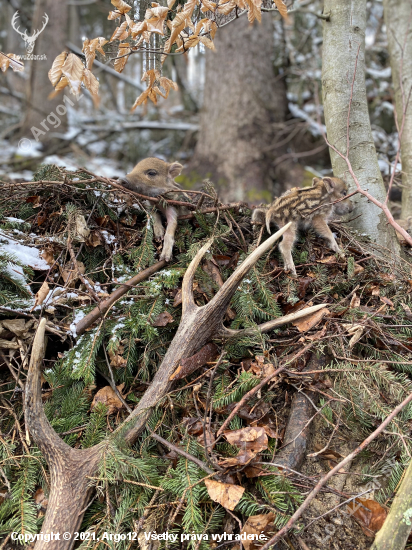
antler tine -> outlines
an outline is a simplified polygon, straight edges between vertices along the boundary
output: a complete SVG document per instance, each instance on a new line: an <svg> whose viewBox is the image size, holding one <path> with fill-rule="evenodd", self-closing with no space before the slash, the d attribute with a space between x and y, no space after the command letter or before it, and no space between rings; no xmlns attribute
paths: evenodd
<svg viewBox="0 0 412 550"><path fill-rule="evenodd" d="M226 310L232 297L241 281L260 258L264 254L273 247L274 244L290 226L292 222L290 222L283 227L263 243L251 254L247 257L228 279L214 297L208 304L209 307L214 308L218 307L219 309Z"/></svg>
<svg viewBox="0 0 412 550"><path fill-rule="evenodd" d="M194 300L193 291L193 279L197 268L201 260L205 254L212 244L214 239L212 238L199 250L189 265L185 273L182 284L182 311L183 317L187 313L189 309L197 307Z"/></svg>
<svg viewBox="0 0 412 550"><path fill-rule="evenodd" d="M35 442L45 457L49 465L53 463L53 457L58 452L66 452L72 449L59 437L50 424L45 415L42 403L40 376L40 369L45 353L45 335L46 319L42 317L35 335L25 389L25 418L26 424Z"/></svg>
<svg viewBox="0 0 412 550"><path fill-rule="evenodd" d="M218 335L222 338L229 338L235 336L252 335L257 329L262 333L268 332L274 328L278 327L296 320L316 312L317 311L328 306L328 304L318 304L278 318L250 328L237 330L232 329L222 326Z"/></svg>

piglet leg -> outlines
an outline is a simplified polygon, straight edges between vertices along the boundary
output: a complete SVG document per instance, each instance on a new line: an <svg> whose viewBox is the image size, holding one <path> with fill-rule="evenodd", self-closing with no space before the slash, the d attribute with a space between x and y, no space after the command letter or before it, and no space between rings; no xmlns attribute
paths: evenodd
<svg viewBox="0 0 412 550"><path fill-rule="evenodd" d="M168 206L165 212L167 223L166 234L165 232L163 249L160 258L160 260L170 261L172 257L173 251L174 239L175 233L177 226L177 221L178 213L176 209L172 206Z"/></svg>

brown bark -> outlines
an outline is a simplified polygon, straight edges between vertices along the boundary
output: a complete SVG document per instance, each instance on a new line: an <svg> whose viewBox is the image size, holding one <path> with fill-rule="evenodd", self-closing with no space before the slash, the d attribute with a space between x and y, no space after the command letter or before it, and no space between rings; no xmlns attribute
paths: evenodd
<svg viewBox="0 0 412 550"><path fill-rule="evenodd" d="M42 23L45 12L48 16L49 20L46 26L36 40L33 55L46 55L48 60L41 60L25 61L26 69L29 73L26 90L27 109L20 134L20 138L34 139L31 128L35 127L46 133L39 136L39 142L49 144L53 139L52 132L64 133L67 129L67 115L56 114L56 107L62 103L63 94L49 101L48 96L53 89L48 77L48 72L56 56L65 50L65 44L67 40L68 18L68 8L66 2L56 2L52 0L36 0L33 17L32 30L28 30L29 35L35 30L42 28ZM51 113L55 113L62 122L57 128L53 128L52 124L45 122L49 132L40 124ZM66 92L75 103L76 99L69 93L67 87Z"/></svg>
<svg viewBox="0 0 412 550"><path fill-rule="evenodd" d="M215 38L216 52L206 51L206 73L203 106L200 123L199 139L191 166L196 171L213 179L220 189L223 200L246 200L254 202L271 201L275 172L272 167L273 157L265 154L274 138L274 124L284 122L288 113L285 80L275 73L273 64L274 28L271 14L263 14L262 23L250 25L244 17L220 29ZM277 156L283 151L276 150Z"/></svg>

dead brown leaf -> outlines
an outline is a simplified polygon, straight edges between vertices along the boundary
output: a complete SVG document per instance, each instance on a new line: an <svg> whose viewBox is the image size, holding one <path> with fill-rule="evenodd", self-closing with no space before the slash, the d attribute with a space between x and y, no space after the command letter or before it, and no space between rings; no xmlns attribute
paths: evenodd
<svg viewBox="0 0 412 550"><path fill-rule="evenodd" d="M334 255L330 255L320 260L317 260L317 263L328 264L333 264L337 263L336 257Z"/></svg>
<svg viewBox="0 0 412 550"><path fill-rule="evenodd" d="M115 353L112 349L108 352L110 360L110 365L116 368L122 368L126 366L127 364L127 359L124 358L121 354L122 354L124 350L124 346L120 345L119 346Z"/></svg>
<svg viewBox="0 0 412 550"><path fill-rule="evenodd" d="M37 505L44 509L46 509L48 504L48 500L45 495L42 488L38 488L40 489L37 489L34 495L34 499Z"/></svg>
<svg viewBox="0 0 412 550"><path fill-rule="evenodd" d="M350 308L358 308L360 305L360 296L359 298L355 292L351 299L350 304Z"/></svg>
<svg viewBox="0 0 412 550"><path fill-rule="evenodd" d="M330 311L326 308L322 308L314 313L301 318L291 323L298 328L299 332L305 332L316 326L323 318Z"/></svg>
<svg viewBox="0 0 412 550"><path fill-rule="evenodd" d="M51 68L48 73L49 81L50 79L51 84L55 87L59 81L62 75L62 68L65 62L68 52L64 51L57 56L54 60Z"/></svg>
<svg viewBox="0 0 412 550"><path fill-rule="evenodd" d="M161 313L160 313L153 322L153 326L159 327L163 327L166 326L174 321L174 319L170 313L166 311Z"/></svg>
<svg viewBox="0 0 412 550"><path fill-rule="evenodd" d="M382 296L380 296L380 301L389 306L390 306L390 309L394 309L394 304L391 300L386 297Z"/></svg>
<svg viewBox="0 0 412 550"><path fill-rule="evenodd" d="M346 510L360 525L365 535L370 537L374 537L376 533L380 530L386 518L388 511L386 507L384 507L373 499L357 498L347 506Z"/></svg>
<svg viewBox="0 0 412 550"><path fill-rule="evenodd" d="M229 443L238 447L242 450L249 450L253 453L257 453L268 448L268 439L263 427L249 427L236 430L228 430L224 431L224 434Z"/></svg>
<svg viewBox="0 0 412 550"><path fill-rule="evenodd" d="M106 386L99 390L94 397L93 401L91 405L91 411L95 408L98 403L102 403L108 407L108 415L115 413L123 408L123 404L110 386ZM120 395L125 384L123 383L116 387L120 393Z"/></svg>
<svg viewBox="0 0 412 550"><path fill-rule="evenodd" d="M37 293L36 292L35 299L35 303L31 311L33 311L37 306L42 304L48 295L50 289L48 284L45 280Z"/></svg>
<svg viewBox="0 0 412 550"><path fill-rule="evenodd" d="M243 537L242 542L245 550L254 550L261 546L261 542L268 539L264 534L274 527L273 523L276 516L272 511L268 514L261 514L249 517L244 525L242 533ZM253 536L254 541L249 539L252 538L247 535ZM261 538L259 543L259 537Z"/></svg>
<svg viewBox="0 0 412 550"><path fill-rule="evenodd" d="M245 490L244 488L240 486L227 483L218 482L211 479L205 479L205 484L207 488L209 496L213 501L218 503L229 510L233 511L236 506L240 500Z"/></svg>

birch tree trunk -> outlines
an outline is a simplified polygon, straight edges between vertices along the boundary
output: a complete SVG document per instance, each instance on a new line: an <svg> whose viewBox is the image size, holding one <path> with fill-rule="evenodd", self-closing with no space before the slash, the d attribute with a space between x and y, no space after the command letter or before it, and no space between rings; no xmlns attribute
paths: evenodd
<svg viewBox="0 0 412 550"><path fill-rule="evenodd" d="M285 81L282 77L276 76L273 64L274 42L274 27L272 17L264 13L261 24L250 25L246 17L242 17L219 30L215 39L216 52L206 50L206 72L203 109L201 114L199 138L191 168L203 176L210 176L219 187L222 200L246 200L254 202L271 201L274 171L271 165L273 159L263 153L273 142L274 124L284 121L288 112Z"/></svg>
<svg viewBox="0 0 412 550"><path fill-rule="evenodd" d="M379 167L377 156L372 136L367 101L365 83L365 48L366 0L325 0L324 13L330 12L330 20L324 22L323 44L322 92L328 141L342 153L346 155L348 111L350 106L349 131L349 157L353 170L363 189L368 189L371 194L381 202L385 202L386 192ZM387 223L386 217L380 208L369 202L363 196L357 195L355 199L358 207L355 213L361 214L353 223L354 227L370 237L373 242L388 249L389 253L399 254L400 248L394 230ZM349 174L346 162L334 151L330 150L332 164L334 175L347 181L351 190L355 190L355 185ZM352 80L353 84L352 102L351 97Z"/></svg>
<svg viewBox="0 0 412 550"><path fill-rule="evenodd" d="M384 0L384 15L387 33L393 84L395 95L395 105L399 129L404 121L401 139L402 176L402 203L401 218L405 219L412 214L412 100L409 95L412 88L412 5L410 0Z"/></svg>

